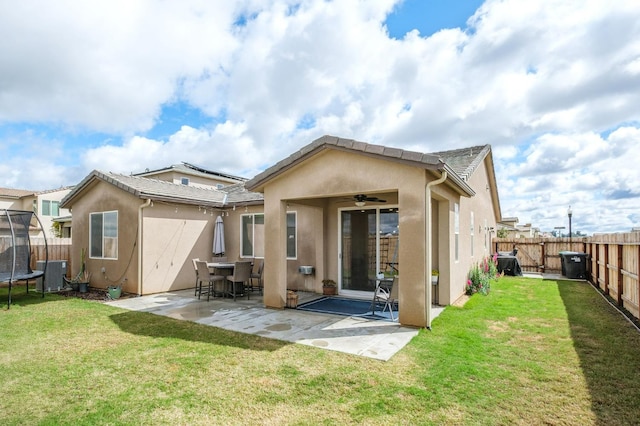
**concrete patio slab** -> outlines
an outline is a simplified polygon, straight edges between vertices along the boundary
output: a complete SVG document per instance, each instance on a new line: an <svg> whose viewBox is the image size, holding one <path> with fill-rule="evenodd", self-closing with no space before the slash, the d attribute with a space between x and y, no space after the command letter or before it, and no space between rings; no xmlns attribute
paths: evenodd
<svg viewBox="0 0 640 426"><path fill-rule="evenodd" d="M404 326L394 322L301 311L294 309L271 309L263 307L262 296L252 295L250 301L245 298L236 300L216 298L209 301L205 299L198 300L194 295L194 289L108 301L109 305L133 311L147 312L176 319L189 321L233 331L261 336L380 360L388 360L418 334L418 329ZM319 296L311 293L305 294L300 292L300 303ZM444 307L434 307L434 317L444 310Z"/></svg>

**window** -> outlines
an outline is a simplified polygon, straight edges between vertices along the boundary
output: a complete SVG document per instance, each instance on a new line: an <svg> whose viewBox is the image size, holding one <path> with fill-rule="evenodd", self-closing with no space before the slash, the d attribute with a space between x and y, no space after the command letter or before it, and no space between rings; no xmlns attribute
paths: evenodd
<svg viewBox="0 0 640 426"><path fill-rule="evenodd" d="M264 214L251 214L249 215L243 215L241 219L241 257L264 257Z"/></svg>
<svg viewBox="0 0 640 426"><path fill-rule="evenodd" d="M456 202L454 205L454 256L456 263L459 259L459 206Z"/></svg>
<svg viewBox="0 0 640 426"><path fill-rule="evenodd" d="M487 232L488 226L487 219L485 219L484 222L484 247L485 253L488 249L488 236Z"/></svg>
<svg viewBox="0 0 640 426"><path fill-rule="evenodd" d="M245 257L264 258L264 214L249 214L242 216L241 223L241 256ZM286 254L288 259L293 259L297 257L297 215L294 211L287 213L287 252Z"/></svg>
<svg viewBox="0 0 640 426"><path fill-rule="evenodd" d="M42 216L59 216L59 201L42 200Z"/></svg>
<svg viewBox="0 0 640 426"><path fill-rule="evenodd" d="M189 185L190 180L188 179L190 178L182 177L181 180L181 184L184 185Z"/></svg>
<svg viewBox="0 0 640 426"><path fill-rule="evenodd" d="M287 259L295 259L297 256L297 214L294 212L288 212L287 215Z"/></svg>
<svg viewBox="0 0 640 426"><path fill-rule="evenodd" d="M112 211L110 212L90 213L90 258L117 259L118 243L118 211Z"/></svg>
<svg viewBox="0 0 640 426"><path fill-rule="evenodd" d="M471 257L475 256L474 255L474 215L473 210L470 214L470 232L471 252Z"/></svg>

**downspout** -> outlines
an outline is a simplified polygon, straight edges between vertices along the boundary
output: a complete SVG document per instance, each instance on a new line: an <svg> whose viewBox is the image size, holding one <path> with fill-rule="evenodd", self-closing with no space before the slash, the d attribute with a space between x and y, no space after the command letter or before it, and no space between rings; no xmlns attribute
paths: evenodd
<svg viewBox="0 0 640 426"><path fill-rule="evenodd" d="M142 242L143 234L143 209L149 207L152 201L151 199L146 199L144 203L139 206L138 215L138 233L137 237L138 247L138 278L138 296L142 296L142 272L143 268L142 259L142 252L143 246Z"/></svg>
<svg viewBox="0 0 640 426"><path fill-rule="evenodd" d="M447 171L443 170L440 178L436 180L427 183L425 190L426 194L426 201L425 228L427 232L425 238L426 254L425 289L425 327L430 330L431 326L431 312L432 290L431 280L432 268L432 233L431 200L431 188L444 182L447 178Z"/></svg>

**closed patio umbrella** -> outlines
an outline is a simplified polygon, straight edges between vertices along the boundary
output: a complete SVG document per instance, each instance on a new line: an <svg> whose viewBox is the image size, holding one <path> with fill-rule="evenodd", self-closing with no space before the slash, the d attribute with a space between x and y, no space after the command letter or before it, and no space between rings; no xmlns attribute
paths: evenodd
<svg viewBox="0 0 640 426"><path fill-rule="evenodd" d="M218 256L225 253L224 230L224 226L223 221L221 216L218 216L215 223L214 227L213 250L213 254Z"/></svg>

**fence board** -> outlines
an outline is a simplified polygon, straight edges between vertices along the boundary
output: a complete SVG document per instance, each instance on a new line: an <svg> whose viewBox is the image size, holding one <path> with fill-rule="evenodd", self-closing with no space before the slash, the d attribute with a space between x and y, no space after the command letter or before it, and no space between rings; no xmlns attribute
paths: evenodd
<svg viewBox="0 0 640 426"><path fill-rule="evenodd" d="M72 269L71 246L72 248L71 238L47 238L48 260L67 260L67 277ZM35 268L37 260L46 260L45 251L45 242L43 237L33 237L31 240L32 262L32 268Z"/></svg>

